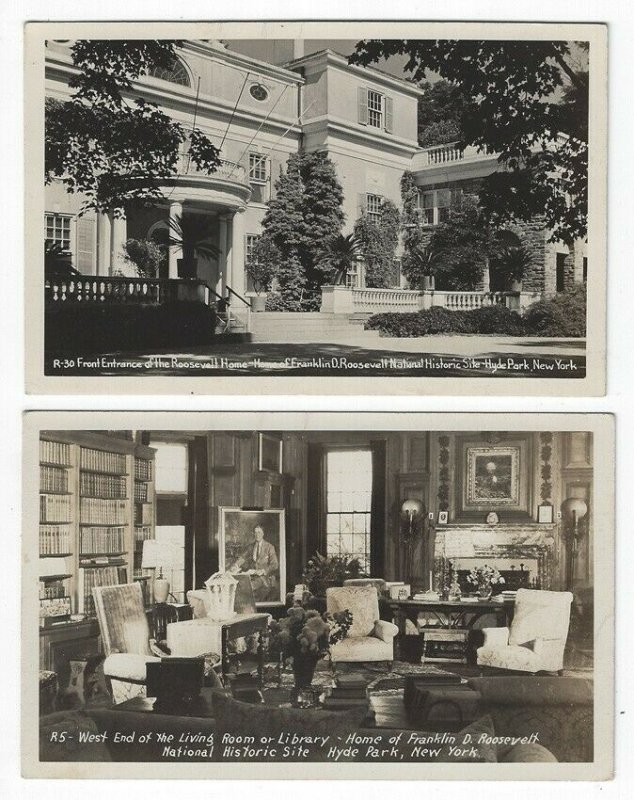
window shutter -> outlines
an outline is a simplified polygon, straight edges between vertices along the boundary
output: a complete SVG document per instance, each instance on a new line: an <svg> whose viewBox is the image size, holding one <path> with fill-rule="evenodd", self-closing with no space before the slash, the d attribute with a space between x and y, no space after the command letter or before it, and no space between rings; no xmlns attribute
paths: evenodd
<svg viewBox="0 0 634 800"><path fill-rule="evenodd" d="M384 98L385 102L385 128L386 132L391 133L393 132L393 99L387 96Z"/></svg>
<svg viewBox="0 0 634 800"><path fill-rule="evenodd" d="M76 250L75 255L76 267L81 273L90 275L95 274L95 220L90 218L80 217L76 221Z"/></svg>
<svg viewBox="0 0 634 800"><path fill-rule="evenodd" d="M359 216L363 215L367 209L367 197L366 193L359 193L358 198L358 210Z"/></svg>
<svg viewBox="0 0 634 800"><path fill-rule="evenodd" d="M358 87L358 120L360 124L367 125L368 123L368 90L364 87Z"/></svg>

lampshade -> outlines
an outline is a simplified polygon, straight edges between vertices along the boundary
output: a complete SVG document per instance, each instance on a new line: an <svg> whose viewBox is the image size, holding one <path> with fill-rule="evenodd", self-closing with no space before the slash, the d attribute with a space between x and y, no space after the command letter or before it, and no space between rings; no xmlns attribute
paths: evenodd
<svg viewBox="0 0 634 800"><path fill-rule="evenodd" d="M412 518L419 516L423 510L423 504L419 500L415 499L406 499L403 503L401 507L401 513L405 516Z"/></svg>
<svg viewBox="0 0 634 800"><path fill-rule="evenodd" d="M573 518L573 512L576 516L576 520L580 520L587 514L588 508L587 504L582 498L568 498L562 502L561 509L563 517L568 520Z"/></svg>
<svg viewBox="0 0 634 800"><path fill-rule="evenodd" d="M152 569L161 566L159 563L159 551L158 542L154 539L148 539L143 541L142 552L142 560L141 567L144 569Z"/></svg>

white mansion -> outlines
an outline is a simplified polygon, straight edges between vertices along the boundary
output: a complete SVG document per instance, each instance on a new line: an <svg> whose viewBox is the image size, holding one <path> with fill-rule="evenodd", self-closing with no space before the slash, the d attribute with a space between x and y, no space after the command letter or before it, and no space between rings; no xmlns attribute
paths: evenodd
<svg viewBox="0 0 634 800"><path fill-rule="evenodd" d="M411 83L379 70L348 65L346 58L329 50L303 54L303 42L286 42L290 51L282 66L246 56L247 42L224 44L218 41L187 41L179 51L179 59L173 71L152 74L135 84L135 91L187 126L195 123L221 150L222 165L212 176L200 173L183 157L178 177L165 189L166 202L123 217L90 213L79 216L82 199L55 183L45 188L45 236L72 254L72 264L84 275L109 276L126 272L121 253L128 238L165 240L170 218L192 214L206 216L210 240L219 256L198 259L198 278L222 296L228 287L242 296L252 293L244 272L278 174L292 152L325 149L334 163L344 194L345 230L348 234L361 213L378 214L384 198L402 207L400 184L404 171L413 171L420 193L421 222L431 227L442 220L456 190L491 173L498 167L496 157L447 145L423 149L417 143L417 104L422 91ZM529 296L550 296L585 278L587 269L584 244L573 249L548 243L547 231L537 223L513 229L513 233L531 249L533 259L522 288ZM46 96L65 100L69 95L68 80L74 73L68 43L48 42L46 62ZM171 246L166 277L177 278L178 247ZM395 311L406 284L404 277L389 299L390 290L382 290ZM364 286L362 269L348 279L361 290ZM375 295L366 310L379 310L381 295Z"/></svg>

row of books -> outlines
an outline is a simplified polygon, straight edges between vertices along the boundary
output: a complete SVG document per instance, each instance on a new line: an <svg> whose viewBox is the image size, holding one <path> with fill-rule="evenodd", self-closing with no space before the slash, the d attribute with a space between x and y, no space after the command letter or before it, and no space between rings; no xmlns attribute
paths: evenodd
<svg viewBox="0 0 634 800"><path fill-rule="evenodd" d="M101 553L119 553L125 551L125 537L126 529L124 526L118 527L82 527L80 533L80 554Z"/></svg>
<svg viewBox="0 0 634 800"><path fill-rule="evenodd" d="M135 501L140 502L147 502L148 496L148 484L143 482L135 481L134 486L134 497Z"/></svg>
<svg viewBox="0 0 634 800"><path fill-rule="evenodd" d="M40 440L40 461L53 464L57 464L61 466L71 466L71 448L70 444L44 440Z"/></svg>
<svg viewBox="0 0 634 800"><path fill-rule="evenodd" d="M39 594L40 600L49 599L53 599L65 597L70 594L70 578L60 578L50 581L39 581Z"/></svg>
<svg viewBox="0 0 634 800"><path fill-rule="evenodd" d="M44 466L40 466L40 492L68 492L68 470L62 467Z"/></svg>
<svg viewBox="0 0 634 800"><path fill-rule="evenodd" d="M107 498L125 499L127 496L126 478L121 476L86 472L80 473L80 493L84 496Z"/></svg>
<svg viewBox="0 0 634 800"><path fill-rule="evenodd" d="M58 525L45 524L40 525L39 536L39 551L40 555L51 555L71 553L71 534L69 525Z"/></svg>
<svg viewBox="0 0 634 800"><path fill-rule="evenodd" d="M136 502L134 509L134 522L135 526L144 526L151 525L153 513L152 512L152 505L148 503L142 503Z"/></svg>
<svg viewBox="0 0 634 800"><path fill-rule="evenodd" d="M80 521L82 524L107 525L121 525L126 523L128 512L128 505L125 500L115 499L87 498L83 496L80 500Z"/></svg>
<svg viewBox="0 0 634 800"><path fill-rule="evenodd" d="M126 474L126 458L125 454L111 452L86 448L81 448L80 464L82 469L118 475Z"/></svg>
<svg viewBox="0 0 634 800"><path fill-rule="evenodd" d="M134 532L134 536L135 542L141 542L145 540L154 538L154 532L151 526L147 525L140 526L135 524Z"/></svg>
<svg viewBox="0 0 634 800"><path fill-rule="evenodd" d="M127 563L125 559L122 555L115 555L111 556L105 555L96 555L94 556L80 556L79 565L82 568L97 568L109 566L122 566Z"/></svg>
<svg viewBox="0 0 634 800"><path fill-rule="evenodd" d="M72 519L71 512L71 497L66 495L40 494L40 521L44 523L51 522L68 522Z"/></svg>
<svg viewBox="0 0 634 800"><path fill-rule="evenodd" d="M134 458L134 476L135 480L148 481L152 480L152 461L146 459Z"/></svg>
<svg viewBox="0 0 634 800"><path fill-rule="evenodd" d="M127 582L127 568L124 566L106 566L96 569L83 569L79 570L78 581L78 612L86 615L93 616L95 612L94 600L92 596L92 588L100 586L109 586L121 584Z"/></svg>

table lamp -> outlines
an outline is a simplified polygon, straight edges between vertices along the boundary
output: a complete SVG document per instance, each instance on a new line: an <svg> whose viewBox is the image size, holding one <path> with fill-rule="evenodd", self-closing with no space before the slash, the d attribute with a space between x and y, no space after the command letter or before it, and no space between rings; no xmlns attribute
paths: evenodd
<svg viewBox="0 0 634 800"><path fill-rule="evenodd" d="M155 577L153 583L153 594L155 603L166 603L169 593L170 585L168 580L162 575L162 565L160 562L161 550L157 541L153 539L143 540L142 561L141 565L143 569L151 569L158 570L158 576L155 572Z"/></svg>

